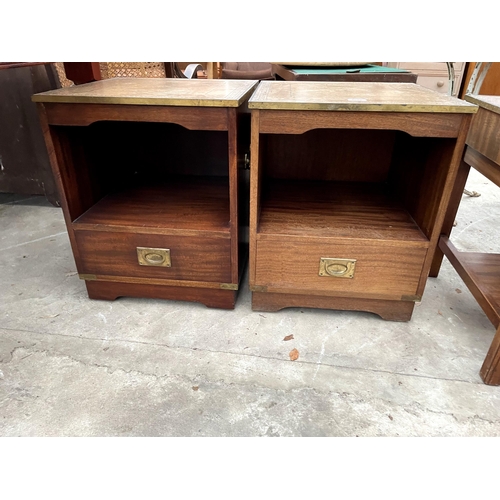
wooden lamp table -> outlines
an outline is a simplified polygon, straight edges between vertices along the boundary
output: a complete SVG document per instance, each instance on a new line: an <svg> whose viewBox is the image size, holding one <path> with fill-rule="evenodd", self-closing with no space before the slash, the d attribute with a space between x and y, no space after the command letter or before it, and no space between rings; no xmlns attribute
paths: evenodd
<svg viewBox="0 0 500 500"><path fill-rule="evenodd" d="M495 335L480 371L481 378L487 385L500 385L500 254L486 253L459 252L449 238L471 166L500 187L500 96L471 96L465 96L466 100L479 106L479 110L473 119L466 141L467 145L448 210L439 245L441 252L437 253L433 265L431 275L437 276L444 253L496 329Z"/></svg>
<svg viewBox="0 0 500 500"><path fill-rule="evenodd" d="M38 105L47 147L60 192L63 211L79 276L84 279L90 298L112 300L120 296L145 297L196 301L212 307L233 308L245 260L239 233L242 227L239 220L245 201L241 183L242 159L249 148L250 116L245 103L258 81L243 81L117 78L37 94L32 98Z"/></svg>
<svg viewBox="0 0 500 500"><path fill-rule="evenodd" d="M373 312L388 320L409 321L416 301L421 300L452 188L458 169L470 120L477 106L407 83L284 82L286 81L261 82L249 101L252 117L250 217L250 282L253 310L274 311L287 307L310 307Z"/></svg>

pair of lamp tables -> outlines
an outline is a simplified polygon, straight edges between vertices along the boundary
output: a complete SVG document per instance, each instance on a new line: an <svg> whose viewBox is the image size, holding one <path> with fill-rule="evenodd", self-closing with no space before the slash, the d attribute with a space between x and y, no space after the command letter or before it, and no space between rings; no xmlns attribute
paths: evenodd
<svg viewBox="0 0 500 500"><path fill-rule="evenodd" d="M374 312L386 320L409 321L416 301L420 301L429 275L437 275L442 257L439 241L453 208L453 194L472 117L479 106L408 83L152 79L117 78L50 91L35 96L79 276L84 280L90 298L112 300L120 296L146 297L200 302L210 307L233 309L247 259L253 310L274 312L287 307L310 307Z"/></svg>

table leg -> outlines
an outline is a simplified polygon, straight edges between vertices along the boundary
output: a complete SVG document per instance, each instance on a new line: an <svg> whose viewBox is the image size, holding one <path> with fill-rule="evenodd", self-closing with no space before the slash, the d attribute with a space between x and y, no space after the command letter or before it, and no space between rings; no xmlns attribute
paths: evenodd
<svg viewBox="0 0 500 500"><path fill-rule="evenodd" d="M497 329L493 340L480 371L480 375L485 384L490 385L500 385L500 325Z"/></svg>
<svg viewBox="0 0 500 500"><path fill-rule="evenodd" d="M447 209L447 210L443 224L441 234L449 237L452 230L461 200L470 169L470 166L462 159ZM430 277L437 277L439 273L443 257L443 252L437 245L431 267L429 274Z"/></svg>

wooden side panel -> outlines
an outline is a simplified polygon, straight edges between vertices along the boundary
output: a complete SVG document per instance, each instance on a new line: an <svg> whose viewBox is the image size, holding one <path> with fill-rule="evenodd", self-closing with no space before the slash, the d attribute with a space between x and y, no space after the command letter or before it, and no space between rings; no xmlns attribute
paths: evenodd
<svg viewBox="0 0 500 500"><path fill-rule="evenodd" d="M399 134L397 139L393 164L390 180L395 195L399 198L422 231L430 239L434 225L438 206L441 199L444 186L448 173L448 168L452 158L455 146L455 140L416 139L404 134Z"/></svg>
<svg viewBox="0 0 500 500"><path fill-rule="evenodd" d="M88 142L88 130L59 127L50 127L53 139L57 145L55 149L64 190L67 199L69 215L74 220L86 211L107 193L107 187L100 179L99 171L90 154L87 146Z"/></svg>
<svg viewBox="0 0 500 500"><path fill-rule="evenodd" d="M237 113L236 109L227 109L229 129L228 132L228 147L229 169L229 193L230 215L231 260L231 283L237 284L239 280L238 251L239 251L238 238L239 229L238 198L238 140Z"/></svg>
<svg viewBox="0 0 500 500"><path fill-rule="evenodd" d="M62 155L60 142L56 136L52 137L47 119L45 108L43 104L37 104L41 126L53 175L57 188L70 241L74 258L78 270L79 264L78 249L71 226L72 221L69 209L70 204L67 198L71 199L71 192L66 193L65 188L68 182L66 169L62 163Z"/></svg>
<svg viewBox="0 0 500 500"><path fill-rule="evenodd" d="M463 119L457 139L441 140L433 139L419 140L402 136L399 145L403 147L395 157L393 166L394 176L391 180L394 191L400 198L417 224L430 241L429 251L424 264L417 294L422 296L431 267L445 218L447 208L457 176L464 149L466 136L469 129L471 115L465 115Z"/></svg>
<svg viewBox="0 0 500 500"><path fill-rule="evenodd" d="M261 159L262 151L259 143L260 135L259 131L260 111L253 110L251 118L251 147L250 188L250 205L249 238L249 281L251 286L255 283L256 263L256 240L257 228L260 211L261 183L262 178L261 169L262 162Z"/></svg>
<svg viewBox="0 0 500 500"><path fill-rule="evenodd" d="M474 117L467 139L467 144L495 163L500 165L500 114L484 108L480 108Z"/></svg>

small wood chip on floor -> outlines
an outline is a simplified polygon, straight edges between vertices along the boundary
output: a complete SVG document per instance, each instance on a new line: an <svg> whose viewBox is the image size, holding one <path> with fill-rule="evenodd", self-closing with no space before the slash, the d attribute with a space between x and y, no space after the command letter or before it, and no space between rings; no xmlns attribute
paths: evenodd
<svg viewBox="0 0 500 500"><path fill-rule="evenodd" d="M294 348L289 354L290 360L293 361L297 360L299 357L299 352L298 350Z"/></svg>

